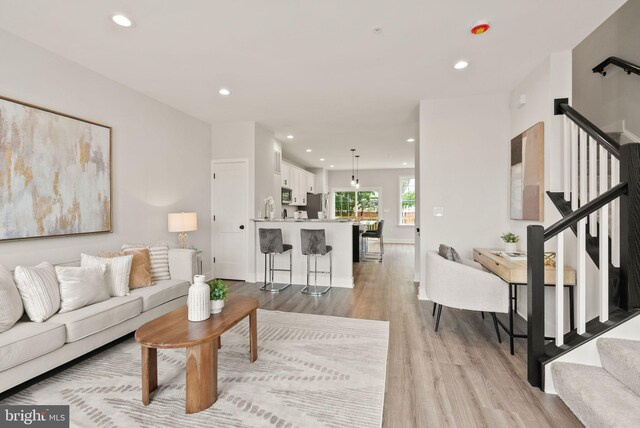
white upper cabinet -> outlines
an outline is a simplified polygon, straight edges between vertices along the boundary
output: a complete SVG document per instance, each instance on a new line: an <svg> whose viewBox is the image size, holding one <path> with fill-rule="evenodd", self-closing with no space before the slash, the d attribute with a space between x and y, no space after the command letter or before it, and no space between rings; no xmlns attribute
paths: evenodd
<svg viewBox="0 0 640 428"><path fill-rule="evenodd" d="M282 187L284 187L291 188L290 173L291 169L290 165L282 161L281 166L281 183Z"/></svg>
<svg viewBox="0 0 640 428"><path fill-rule="evenodd" d="M286 163L284 160L281 165L281 178L282 186L292 189L292 198L291 205L296 206L307 206L307 193L316 193L315 188L315 175L296 166Z"/></svg>

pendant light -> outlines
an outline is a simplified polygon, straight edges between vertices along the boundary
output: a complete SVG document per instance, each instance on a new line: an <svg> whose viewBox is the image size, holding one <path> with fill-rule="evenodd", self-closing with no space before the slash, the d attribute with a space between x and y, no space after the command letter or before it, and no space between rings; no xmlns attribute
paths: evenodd
<svg viewBox="0 0 640 428"><path fill-rule="evenodd" d="M351 186L355 186L356 185L354 169L354 156L356 149L350 149L352 153L352 171L351 182Z"/></svg>
<svg viewBox="0 0 640 428"><path fill-rule="evenodd" d="M356 189L358 189L360 188L359 177L359 169L358 167L359 163L359 159L360 155L355 155L356 165L356 176L355 185Z"/></svg>

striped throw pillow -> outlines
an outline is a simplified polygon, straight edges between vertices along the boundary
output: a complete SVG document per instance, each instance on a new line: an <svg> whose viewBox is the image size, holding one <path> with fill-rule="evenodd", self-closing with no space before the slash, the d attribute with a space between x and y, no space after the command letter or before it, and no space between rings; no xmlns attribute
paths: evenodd
<svg viewBox="0 0 640 428"><path fill-rule="evenodd" d="M169 247L166 245L151 245L153 246L139 245L126 244L121 247L121 251L131 251L135 250L148 249L150 253L151 265L151 273L152 281L155 283L162 280L170 280L169 261L168 257Z"/></svg>
<svg viewBox="0 0 640 428"><path fill-rule="evenodd" d="M13 276L9 270L1 264L0 267L0 333L9 330L22 316L24 312L23 304L18 290L14 281Z"/></svg>
<svg viewBox="0 0 640 428"><path fill-rule="evenodd" d="M115 297L125 296L129 294L129 279L132 263L133 255L128 255L110 258L93 256L85 254L81 254L81 267L98 267L101 265L107 265L107 281L110 296Z"/></svg>
<svg viewBox="0 0 640 428"><path fill-rule="evenodd" d="M44 262L34 267L16 266L14 274L15 280L27 314L32 321L37 322L42 322L54 315L60 308L60 304L61 300L59 286L54 267L48 263Z"/></svg>

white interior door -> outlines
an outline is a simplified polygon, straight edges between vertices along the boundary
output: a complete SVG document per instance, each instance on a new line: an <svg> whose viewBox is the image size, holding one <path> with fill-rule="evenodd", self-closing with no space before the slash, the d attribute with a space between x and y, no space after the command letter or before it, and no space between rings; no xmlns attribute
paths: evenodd
<svg viewBox="0 0 640 428"><path fill-rule="evenodd" d="M212 234L212 243L214 262L214 274L217 278L241 280L246 280L247 270L247 233L248 229L247 206L248 178L248 165L246 161L213 161L212 166L213 171L212 200L212 217L213 221Z"/></svg>

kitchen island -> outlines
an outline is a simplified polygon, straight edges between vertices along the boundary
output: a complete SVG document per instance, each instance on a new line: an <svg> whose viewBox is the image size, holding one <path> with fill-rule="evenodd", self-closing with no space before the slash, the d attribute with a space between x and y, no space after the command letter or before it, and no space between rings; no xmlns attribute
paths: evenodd
<svg viewBox="0 0 640 428"><path fill-rule="evenodd" d="M263 283L264 279L265 256L260 252L259 229L264 228L273 229L278 228L282 230L283 243L293 245L292 256L292 284L306 285L306 258L301 251L301 229L324 229L327 244L333 247L333 287L353 288L352 239L352 221L339 220L293 219L276 219L272 220L260 219L252 219L255 223L256 273L255 282ZM288 254L275 256L275 267L281 269L288 269L289 259ZM329 256L318 256L318 271L329 271ZM274 279L276 283L289 283L289 272L274 272ZM329 274L318 274L318 285L329 285ZM313 257L311 257L311 269L313 269ZM310 281L313 286L313 273Z"/></svg>

